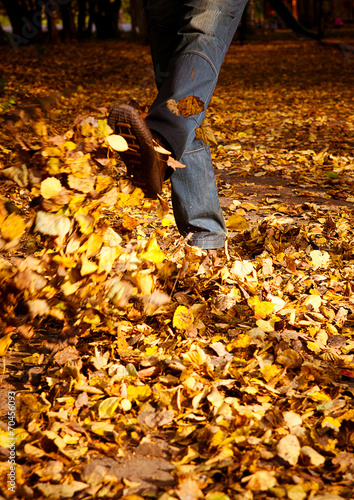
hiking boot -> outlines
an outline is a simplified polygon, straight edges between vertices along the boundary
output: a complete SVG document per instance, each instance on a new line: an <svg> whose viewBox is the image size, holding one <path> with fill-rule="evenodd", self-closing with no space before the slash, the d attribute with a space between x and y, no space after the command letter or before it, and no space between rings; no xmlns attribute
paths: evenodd
<svg viewBox="0 0 354 500"><path fill-rule="evenodd" d="M117 105L112 108L107 121L115 134L120 135L127 141L129 149L123 152L119 152L120 157L127 167L127 174L132 180L134 184L142 189L146 197L156 199L158 194L162 192L162 186L168 166L167 163L171 153L162 147L137 111L132 107L128 105Z"/></svg>

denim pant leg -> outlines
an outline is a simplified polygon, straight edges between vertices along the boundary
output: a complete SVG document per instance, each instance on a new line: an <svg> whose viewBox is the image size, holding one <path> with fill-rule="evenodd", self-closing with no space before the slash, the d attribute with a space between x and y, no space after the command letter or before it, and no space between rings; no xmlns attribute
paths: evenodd
<svg viewBox="0 0 354 500"><path fill-rule="evenodd" d="M206 249L223 248L226 236L226 229L220 205L209 146L199 139L195 139L188 150L182 155L181 161L188 166L184 169L177 169L171 177L172 195L172 201L175 218L179 232L184 236L191 234L188 244Z"/></svg>
<svg viewBox="0 0 354 500"><path fill-rule="evenodd" d="M155 68L167 68L163 75L157 75L159 93L151 107L146 122L151 129L161 134L169 144L176 158L187 165L185 169L174 172L171 178L173 207L177 225L182 235L193 233L190 244L206 248L215 248L223 246L226 235L226 230L219 202L209 148L201 144L195 137L195 130L203 121L206 109L215 88L221 65L240 19L247 0L186 0L179 3L179 11L175 8L176 0L146 0L146 10L150 31L151 47ZM168 109L167 101L171 99L177 101L189 95L199 97L205 104L203 112L190 117L178 116ZM163 51L153 42L161 44L161 27L170 27L168 38L169 51ZM172 35L177 45L171 57L172 49ZM159 66L158 55L165 59ZM179 25L177 36L175 29ZM175 16L170 16L173 9ZM166 57L170 58L167 66Z"/></svg>

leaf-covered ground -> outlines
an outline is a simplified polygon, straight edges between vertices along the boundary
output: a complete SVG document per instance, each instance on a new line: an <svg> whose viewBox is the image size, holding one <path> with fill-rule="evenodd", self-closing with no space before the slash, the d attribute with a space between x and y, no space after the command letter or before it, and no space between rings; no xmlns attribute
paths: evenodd
<svg viewBox="0 0 354 500"><path fill-rule="evenodd" d="M4 498L109 498L178 500L263 500L272 498L332 500L353 498L354 478L354 253L353 56L334 42L324 45L298 40L231 46L203 130L211 142L221 200L229 230L227 247L214 256L191 248L175 229L167 184L161 202L148 200L124 178L124 167L107 145L106 115L114 102L133 103L144 114L155 93L148 48L125 41L81 44L64 47L28 47L17 52L2 48L0 170L0 354L4 356L0 449L1 491ZM16 493L8 487L10 444L16 439ZM16 436L10 434L7 392L16 389Z"/></svg>

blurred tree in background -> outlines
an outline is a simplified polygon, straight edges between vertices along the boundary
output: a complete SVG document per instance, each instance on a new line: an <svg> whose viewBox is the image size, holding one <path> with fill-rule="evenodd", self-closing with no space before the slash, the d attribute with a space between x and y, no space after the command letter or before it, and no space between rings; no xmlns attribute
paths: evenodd
<svg viewBox="0 0 354 500"><path fill-rule="evenodd" d="M8 39L13 46L26 45L31 42L41 42L48 40L53 43L75 39L81 39L92 36L94 30L99 39L113 38L119 36L119 26L123 23L128 24L134 37L144 42L147 42L147 29L143 9L143 0L0 0L0 41L4 42ZM249 33L260 32L264 34L286 28L301 34L318 38L322 38L324 30L332 28L339 28L344 25L353 26L354 18L354 0L249 0L248 5L237 36L243 40ZM11 25L10 32L6 25ZM6 26L6 35L3 27Z"/></svg>

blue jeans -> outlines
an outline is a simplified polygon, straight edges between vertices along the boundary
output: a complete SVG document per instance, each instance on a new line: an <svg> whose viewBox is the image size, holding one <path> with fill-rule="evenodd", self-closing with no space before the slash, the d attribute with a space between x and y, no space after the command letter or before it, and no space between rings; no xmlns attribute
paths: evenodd
<svg viewBox="0 0 354 500"><path fill-rule="evenodd" d="M226 229L219 201L210 150L202 141L196 138L195 131L203 121L206 109L214 91L221 66L239 22L247 0L143 0L149 29L150 43L158 94L149 111L146 121L149 128L162 136L169 145L176 159L186 165L186 169L177 169L171 176L173 210L178 229L183 236L193 233L188 244L207 249L214 249L223 246L226 238ZM198 97L204 102L204 112L188 117L178 116L168 109L167 101L171 99L177 101L191 95Z"/></svg>

